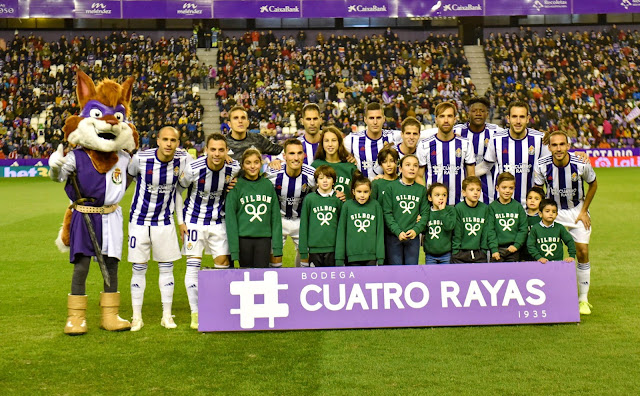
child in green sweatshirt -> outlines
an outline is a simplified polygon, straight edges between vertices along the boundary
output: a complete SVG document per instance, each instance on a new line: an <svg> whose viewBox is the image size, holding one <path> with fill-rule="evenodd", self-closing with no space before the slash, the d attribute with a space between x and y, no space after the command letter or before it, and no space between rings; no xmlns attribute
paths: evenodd
<svg viewBox="0 0 640 396"><path fill-rule="evenodd" d="M240 268L268 268L271 250L276 258L282 255L282 227L279 201L272 183L260 174L262 159L260 151L256 149L248 149L242 154L241 164L244 174L229 193L226 199L225 210L227 234L232 261L239 261Z"/></svg>
<svg viewBox="0 0 640 396"><path fill-rule="evenodd" d="M488 218L487 222L488 230L488 243L492 258L492 262L515 262L519 260L518 250L525 244L527 236L527 218L526 213L520 202L512 199L515 188L515 177L507 171L498 176L496 184L499 197L489 205Z"/></svg>
<svg viewBox="0 0 640 396"><path fill-rule="evenodd" d="M427 192L428 199L431 203L431 208L427 213L427 225L424 240L425 264L447 264L451 262L452 242L452 236L456 221L456 216L455 207L447 205L448 197L448 187L441 183L432 183Z"/></svg>
<svg viewBox="0 0 640 396"><path fill-rule="evenodd" d="M398 167L399 153L392 147L384 147L378 154L377 161L383 172L381 176L379 175L372 183L372 195L373 199L377 200L382 207L383 203L383 198L384 192L388 185L398 179Z"/></svg>
<svg viewBox="0 0 640 396"><path fill-rule="evenodd" d="M371 199L371 181L356 170L351 189L354 199L348 201L342 206L336 241L336 252L335 257L337 266L364 266L375 266L383 263L385 255L384 242L384 224L382 208L376 200Z"/></svg>
<svg viewBox="0 0 640 396"><path fill-rule="evenodd" d="M540 204L541 218L542 220L533 226L529 234L527 245L529 252L534 259L542 263L550 261L562 261L564 254L563 243L567 246L569 256L564 261L571 262L575 261L576 253L576 248L575 243L571 235L563 225L555 222L558 212L557 203L549 199L544 199Z"/></svg>
<svg viewBox="0 0 640 396"><path fill-rule="evenodd" d="M462 181L462 193L464 200L455 206L456 212L456 225L454 229L452 241L452 263L485 263L488 261L486 252L487 250L487 233L486 220L488 212L488 206L479 200L482 195L482 183L479 177L473 176L469 176Z"/></svg>
<svg viewBox="0 0 640 396"><path fill-rule="evenodd" d="M335 267L335 255L336 237L342 201L337 198L333 188L337 175L336 171L330 165L321 165L316 170L314 174L318 191L308 194L304 199L301 213L300 224L299 251L301 259L308 259L309 266L316 267Z"/></svg>
<svg viewBox="0 0 640 396"><path fill-rule="evenodd" d="M533 186L528 190L526 198L526 209L525 209L527 216L528 233L530 233L532 226L540 222L540 204L545 195L544 191L541 187ZM533 257L529 254L527 244L529 243L525 241L525 245L520 248L519 255L520 261L535 261Z"/></svg>
<svg viewBox="0 0 640 396"><path fill-rule="evenodd" d="M402 158L400 165L401 177L387 185L384 191L383 198L383 210L386 227L385 240L387 263L393 265L418 265L420 250L420 238L418 237L425 227L429 207L424 186L415 182L419 168L418 158L411 154Z"/></svg>

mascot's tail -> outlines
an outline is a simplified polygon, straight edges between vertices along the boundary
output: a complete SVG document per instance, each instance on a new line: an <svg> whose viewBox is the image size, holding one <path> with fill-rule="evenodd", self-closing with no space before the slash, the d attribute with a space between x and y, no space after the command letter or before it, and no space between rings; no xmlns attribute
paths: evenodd
<svg viewBox="0 0 640 396"><path fill-rule="evenodd" d="M55 242L59 250L64 253L68 253L70 250L70 227L72 211L71 209L67 209L64 216L63 222L59 231L58 236Z"/></svg>

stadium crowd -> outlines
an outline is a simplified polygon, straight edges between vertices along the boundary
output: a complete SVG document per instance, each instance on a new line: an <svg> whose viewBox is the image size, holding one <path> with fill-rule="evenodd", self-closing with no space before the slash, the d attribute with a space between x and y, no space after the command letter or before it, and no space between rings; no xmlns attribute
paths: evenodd
<svg viewBox="0 0 640 396"><path fill-rule="evenodd" d="M219 105L222 125L226 120L228 111L234 104L240 104L248 110L252 127L273 136L284 128L297 129L296 118L305 103L317 103L327 124L336 126L346 132L364 129L364 108L366 103L376 100L385 104L384 114L388 128L395 130L406 117L413 116L429 125L434 123L433 107L442 100L452 100L461 103L474 94L475 90L469 79L469 66L460 40L454 35L429 34L424 41L417 42L401 41L389 28L386 33L358 38L332 34L325 38L320 32L317 36L314 45L308 45L305 32L300 32L297 38L283 36L279 38L272 32L247 32L242 36L223 37L218 54Z"/></svg>
<svg viewBox="0 0 640 396"><path fill-rule="evenodd" d="M547 28L544 34L521 27L518 33L491 33L485 42L485 52L492 79L493 90L492 99L499 116L504 119L507 106L511 101L518 99L527 101L531 109L530 125L534 128L549 131L561 129L567 132L572 139L575 147L588 148L600 148L640 146L640 127L636 121L627 121L626 117L640 100L638 81L640 75L636 63L640 46L640 32L620 29L615 24L603 31L588 31L562 32Z"/></svg>
<svg viewBox="0 0 640 396"><path fill-rule="evenodd" d="M155 144L159 127L168 124L175 125L182 133L182 147L201 145L204 139L201 120L203 110L198 93L191 88L197 84L204 89L208 88L210 66L200 64L196 55L196 41L186 37L153 39L121 30L102 37L80 35L69 39L63 34L58 40L46 41L40 36L16 34L13 40L9 42L6 49L0 49L0 122L2 130L2 156L9 158L36 157L47 157L63 138L61 129L67 117L78 113L74 89L75 71L81 69L97 81L107 77L117 80L134 75L136 80L133 88L132 121L140 133L142 148L147 148Z"/></svg>

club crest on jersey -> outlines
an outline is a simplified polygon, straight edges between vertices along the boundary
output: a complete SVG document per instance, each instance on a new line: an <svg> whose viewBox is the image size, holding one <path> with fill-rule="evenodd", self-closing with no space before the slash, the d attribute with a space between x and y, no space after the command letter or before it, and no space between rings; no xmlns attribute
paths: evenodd
<svg viewBox="0 0 640 396"><path fill-rule="evenodd" d="M122 182L122 172L120 168L116 168L113 173L112 176L112 182L117 185L120 185Z"/></svg>
<svg viewBox="0 0 640 396"><path fill-rule="evenodd" d="M575 182L578 180L578 176L576 172L573 172L571 175L571 179L574 183Z"/></svg>
<svg viewBox="0 0 640 396"><path fill-rule="evenodd" d="M173 171L174 175L174 176L178 176L180 172L180 168L177 166L176 166Z"/></svg>
<svg viewBox="0 0 640 396"><path fill-rule="evenodd" d="M304 184L301 186L301 190L302 192L306 192L309 188L308 184L304 183L306 184Z"/></svg>
<svg viewBox="0 0 640 396"><path fill-rule="evenodd" d="M193 248L193 245L190 241L187 245L187 249L190 250Z"/></svg>
<svg viewBox="0 0 640 396"><path fill-rule="evenodd" d="M462 152L461 148L457 148L455 152L455 154L457 158L461 158L462 154Z"/></svg>
<svg viewBox="0 0 640 396"><path fill-rule="evenodd" d="M487 147L489 143L490 139L489 141L489 138L485 138L484 142L484 146Z"/></svg>
<svg viewBox="0 0 640 396"><path fill-rule="evenodd" d="M226 176L225 177L225 183L229 183L231 181L231 177L232 176L228 175Z"/></svg>
<svg viewBox="0 0 640 396"><path fill-rule="evenodd" d="M528 152L529 155L533 155L535 153L535 149L533 145L531 145L530 147L529 145Z"/></svg>

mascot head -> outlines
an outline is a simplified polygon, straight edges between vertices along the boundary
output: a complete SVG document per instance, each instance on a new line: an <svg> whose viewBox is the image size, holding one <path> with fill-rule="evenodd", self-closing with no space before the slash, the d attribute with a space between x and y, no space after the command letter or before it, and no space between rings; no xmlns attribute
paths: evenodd
<svg viewBox="0 0 640 396"><path fill-rule="evenodd" d="M96 86L90 77L82 71L78 71L77 78L77 95L81 111L80 115L68 117L63 128L65 139L74 145L79 145L84 148L107 153L123 149L131 151L137 148L139 140L138 134L133 124L129 123L131 97L132 93L133 77L129 77L122 85L112 80L106 78Z"/></svg>

